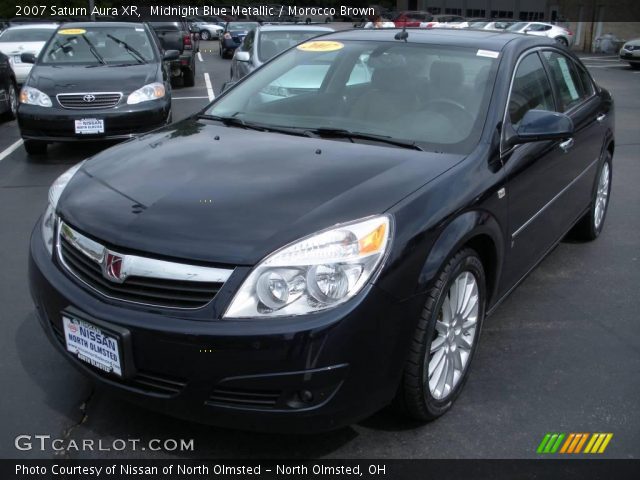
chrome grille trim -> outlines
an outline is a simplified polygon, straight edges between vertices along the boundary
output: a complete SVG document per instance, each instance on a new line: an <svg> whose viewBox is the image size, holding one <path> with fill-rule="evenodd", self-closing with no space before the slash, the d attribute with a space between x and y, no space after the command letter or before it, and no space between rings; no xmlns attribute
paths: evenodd
<svg viewBox="0 0 640 480"><path fill-rule="evenodd" d="M56 247L57 257L61 265L78 280L102 296L120 301L158 307L184 309L194 309L201 308L210 302L220 290L210 291L206 301L202 301L202 294L206 295L208 284L224 284L232 274L234 270L211 267L206 267L118 253L79 233L60 219L58 219L56 238ZM103 276L92 281L75 265L78 261L69 256L69 261L64 257L70 255L63 252L71 247L79 258L86 257L93 270L101 270ZM122 259L122 281L116 282L105 274L105 259L108 254L116 255ZM199 303L194 306L174 305L167 301L153 301L153 297L162 298L162 289L169 292L168 297L184 298L185 302ZM149 301L138 301L125 297L134 296L141 287L149 292L142 295ZM193 286L187 287L177 282L186 282ZM112 291L106 292L104 285L109 285ZM192 294L193 300L185 297ZM126 288L131 288L131 292L127 292ZM154 292L149 289L159 289Z"/></svg>
<svg viewBox="0 0 640 480"><path fill-rule="evenodd" d="M56 95L56 98L61 107L68 109L89 109L112 108L116 106L119 103L123 96L123 92L78 92L74 93L61 93ZM92 95L95 99L89 103L84 100L85 95Z"/></svg>

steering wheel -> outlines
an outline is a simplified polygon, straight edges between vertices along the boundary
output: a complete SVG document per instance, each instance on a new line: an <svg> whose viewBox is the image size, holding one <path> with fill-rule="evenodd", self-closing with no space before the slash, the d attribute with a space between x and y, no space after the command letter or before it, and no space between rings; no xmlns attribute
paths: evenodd
<svg viewBox="0 0 640 480"><path fill-rule="evenodd" d="M423 106L424 110L428 110L430 106L435 105L439 105L449 110L453 110L458 117L462 117L460 120L473 123L473 115L460 103L450 99L442 98L434 99L426 101ZM442 108L435 108L436 111L442 111Z"/></svg>

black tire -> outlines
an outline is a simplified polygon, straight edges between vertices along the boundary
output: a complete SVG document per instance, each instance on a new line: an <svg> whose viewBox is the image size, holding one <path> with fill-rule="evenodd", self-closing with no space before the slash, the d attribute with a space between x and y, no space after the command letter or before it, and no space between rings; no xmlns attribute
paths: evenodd
<svg viewBox="0 0 640 480"><path fill-rule="evenodd" d="M593 241L599 236L603 229L609 204L612 182L612 157L610 152L606 151L604 160L599 167L593 189L591 201L589 210L576 225L571 233L574 238L581 241ZM608 167L608 182L606 200L600 221L596 221L597 202L598 198L599 184L605 165Z"/></svg>
<svg viewBox="0 0 640 480"><path fill-rule="evenodd" d="M206 30L202 30L200 33L201 40L207 41L210 40L211 36L211 34Z"/></svg>
<svg viewBox="0 0 640 480"><path fill-rule="evenodd" d="M434 285L428 293L427 299L412 340L400 386L394 403L403 414L420 421L429 421L439 417L449 410L465 384L479 339L485 312L486 294L486 283L484 269L480 258L473 249L465 248L450 258L439 273ZM453 282L461 273L470 272L475 278L478 289L478 306L476 328L468 359L456 384L443 398L437 399L432 395L427 380L423 382L426 359L436 332L436 321Z"/></svg>
<svg viewBox="0 0 640 480"><path fill-rule="evenodd" d="M556 40L557 42L566 47L568 47L568 41L566 38L562 37L557 37Z"/></svg>
<svg viewBox="0 0 640 480"><path fill-rule="evenodd" d="M188 69L183 70L183 86L186 87L191 87L195 85L195 65L194 68Z"/></svg>
<svg viewBox="0 0 640 480"><path fill-rule="evenodd" d="M640 63L638 62L633 62L635 63L630 63L631 68L635 70L636 70L640 69Z"/></svg>
<svg viewBox="0 0 640 480"><path fill-rule="evenodd" d="M305 21L305 24L308 25L311 23L311 19L309 18L308 17Z"/></svg>
<svg viewBox="0 0 640 480"><path fill-rule="evenodd" d="M9 89L7 97L7 110L2 116L4 120L11 120L15 119L17 111L18 101L18 90L16 84L12 81L10 81Z"/></svg>
<svg viewBox="0 0 640 480"><path fill-rule="evenodd" d="M45 155L47 150L47 143L42 141L32 140L24 140L24 145L26 152L30 155Z"/></svg>
<svg viewBox="0 0 640 480"><path fill-rule="evenodd" d="M222 58L224 58L223 53L222 45L220 43L219 50L219 56Z"/></svg>

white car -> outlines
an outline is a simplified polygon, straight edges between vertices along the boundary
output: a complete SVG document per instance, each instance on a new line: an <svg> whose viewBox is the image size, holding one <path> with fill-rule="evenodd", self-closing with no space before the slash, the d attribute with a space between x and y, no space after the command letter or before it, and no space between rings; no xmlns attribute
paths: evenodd
<svg viewBox="0 0 640 480"><path fill-rule="evenodd" d="M503 31L517 22L513 21L502 20L496 21L486 21L480 21L470 22L469 27L467 28L475 29L479 29L495 31Z"/></svg>
<svg viewBox="0 0 640 480"><path fill-rule="evenodd" d="M619 53L621 60L628 62L633 69L640 69L640 37L626 42L621 49Z"/></svg>
<svg viewBox="0 0 640 480"><path fill-rule="evenodd" d="M507 31L539 36L545 36L554 39L558 42L566 46L572 45L574 40L574 34L569 30L560 26L541 22L518 22L507 28Z"/></svg>
<svg viewBox="0 0 640 480"><path fill-rule="evenodd" d="M216 23L201 21L192 23L199 29L200 37L203 40L218 39L224 30L224 27Z"/></svg>
<svg viewBox="0 0 640 480"><path fill-rule="evenodd" d="M46 24L42 23L38 24L19 25L10 27L0 33L0 51L8 56L16 77L17 84L23 84L34 64L21 62L21 53L32 53L37 57L45 43L49 40L58 27L58 24Z"/></svg>

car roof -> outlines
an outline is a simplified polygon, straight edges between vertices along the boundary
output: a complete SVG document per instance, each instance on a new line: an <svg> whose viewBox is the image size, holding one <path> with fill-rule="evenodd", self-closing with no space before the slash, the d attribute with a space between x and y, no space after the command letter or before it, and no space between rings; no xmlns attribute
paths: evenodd
<svg viewBox="0 0 640 480"><path fill-rule="evenodd" d="M447 45L500 51L510 42L534 45L556 44L553 40L546 37L535 36L512 32L466 29L456 29L446 28L432 29L406 28L409 43L417 43ZM336 32L323 37L323 39L342 40L378 41L392 41L399 42L393 38L402 28L387 28L385 29L355 29Z"/></svg>
<svg viewBox="0 0 640 480"><path fill-rule="evenodd" d="M37 29L57 29L60 25L56 23L33 23L31 24L26 24L14 25L10 26L5 30L16 30Z"/></svg>
<svg viewBox="0 0 640 480"><path fill-rule="evenodd" d="M265 25L258 28L258 30L262 32L269 31L301 31L324 32L333 32L336 30L326 27L315 26L299 25Z"/></svg>

